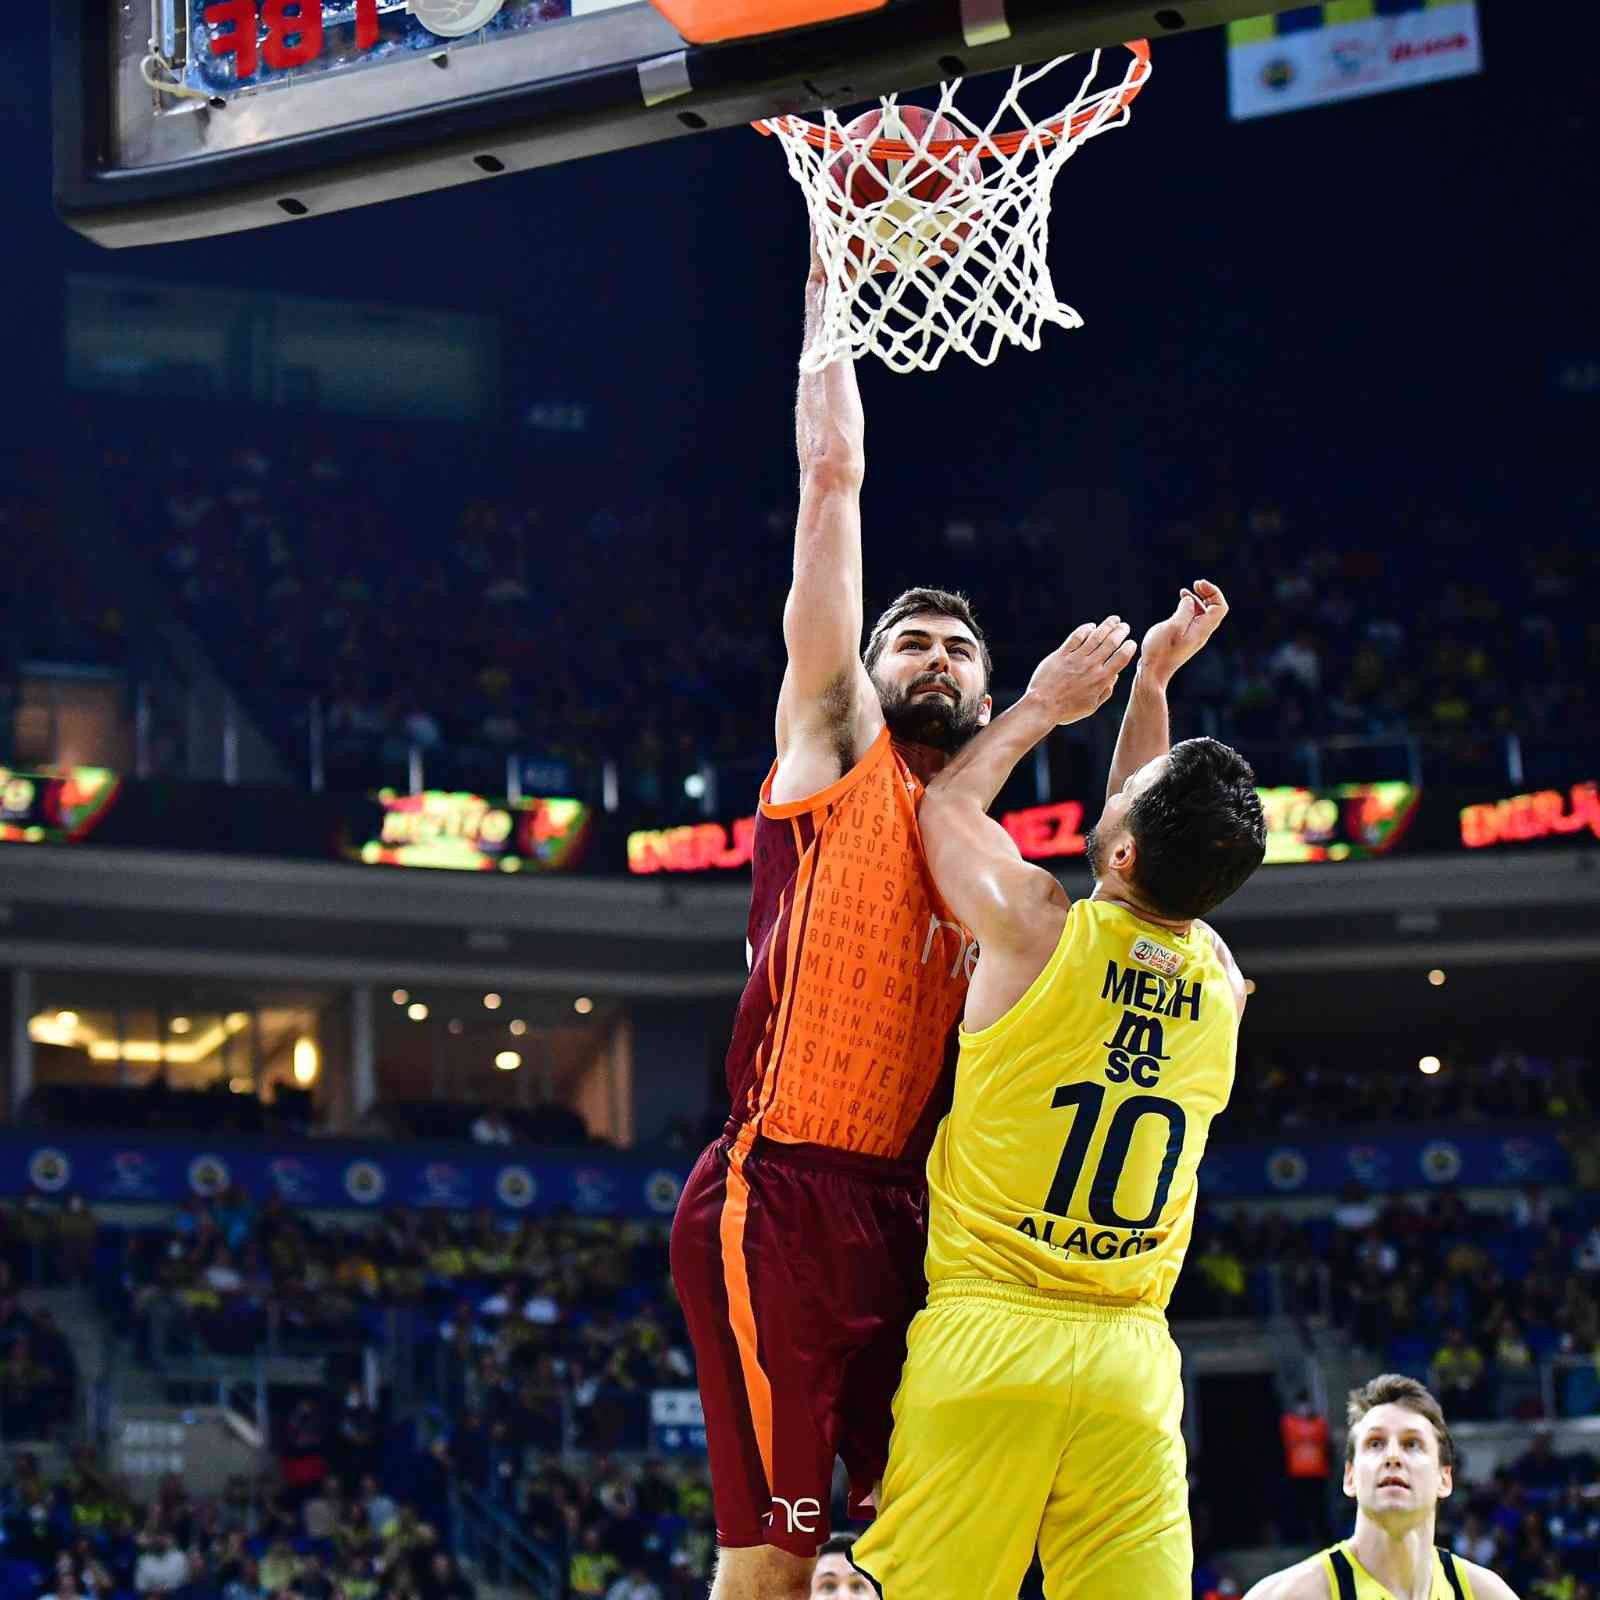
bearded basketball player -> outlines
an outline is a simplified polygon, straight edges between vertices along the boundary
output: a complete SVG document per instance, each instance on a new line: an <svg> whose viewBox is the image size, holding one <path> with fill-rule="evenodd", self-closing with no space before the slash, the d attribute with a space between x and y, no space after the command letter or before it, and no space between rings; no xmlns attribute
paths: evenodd
<svg viewBox="0 0 1600 1600"><path fill-rule="evenodd" d="M724 1134L705 1151L686 1185L672 1229L671 1266L695 1350L708 1439L720 1552L712 1600L807 1600L815 1555L830 1535L830 1486L836 1455L848 1468L852 1510L865 1515L884 1464L908 1325L925 1297L926 1157L950 1093L951 1037L977 956L972 936L938 899L927 871L916 815L924 785L958 749L1002 730L1011 713L990 728L989 651L964 596L925 587L906 591L881 615L860 652L864 618L859 494L864 468L862 407L853 366L842 361L800 379L797 403L800 504L784 630L788 661L776 715L776 760L759 796L748 934L751 967L726 1062L732 1112ZM1126 629L1113 617L1101 625L1111 646L1080 666L1084 715L1110 694ZM807 344L818 322L825 279L814 257L806 295Z"/></svg>

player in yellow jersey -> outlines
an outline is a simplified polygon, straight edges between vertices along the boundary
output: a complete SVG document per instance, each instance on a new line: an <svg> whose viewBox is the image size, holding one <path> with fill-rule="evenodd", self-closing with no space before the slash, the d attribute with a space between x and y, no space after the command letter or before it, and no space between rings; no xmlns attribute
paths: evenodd
<svg viewBox="0 0 1600 1600"><path fill-rule="evenodd" d="M1438 1401L1420 1382L1402 1375L1384 1374L1349 1394L1344 1493L1358 1505L1352 1537L1255 1585L1245 1600L1517 1600L1511 1588L1494 1572L1435 1547L1437 1504L1452 1493L1456 1449Z"/></svg>
<svg viewBox="0 0 1600 1600"><path fill-rule="evenodd" d="M1169 746L1166 683L1220 626L1227 609L1221 592L1205 581L1182 593L1176 613L1147 632L1090 856L1097 881L1092 898L1072 904L1052 874L1024 862L1008 833L985 814L1014 765L1053 726L1091 713L1135 650L1124 624L1079 627L1037 670L1024 699L931 783L918 817L935 883L951 914L976 932L981 951L967 996L953 1104L929 1155L928 1307L912 1322L877 1521L852 1554L886 1600L1014 1600L1038 1544L1049 1600L1188 1600L1192 1567L1179 1357L1163 1315L1189 1240L1206 1131L1230 1095L1244 983L1226 947L1199 918L1240 886L1263 860L1266 827L1248 763L1212 739Z"/></svg>

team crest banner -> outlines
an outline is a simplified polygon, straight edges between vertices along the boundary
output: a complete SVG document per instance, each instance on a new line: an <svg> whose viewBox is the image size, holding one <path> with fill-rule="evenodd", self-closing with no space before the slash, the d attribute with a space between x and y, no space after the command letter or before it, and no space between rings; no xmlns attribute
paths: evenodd
<svg viewBox="0 0 1600 1600"><path fill-rule="evenodd" d="M1478 73L1483 68L1476 0L1410 0L1402 5L1383 0L1328 0L1324 3L1228 25L1230 115L1237 121Z"/></svg>

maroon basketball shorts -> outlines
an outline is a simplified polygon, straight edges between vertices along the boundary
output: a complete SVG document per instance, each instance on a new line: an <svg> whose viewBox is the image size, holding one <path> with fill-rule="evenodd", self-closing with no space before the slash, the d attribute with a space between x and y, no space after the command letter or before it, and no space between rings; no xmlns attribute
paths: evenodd
<svg viewBox="0 0 1600 1600"><path fill-rule="evenodd" d="M704 1152L682 1192L671 1234L671 1270L694 1347L706 1426L720 1546L770 1546L811 1558L830 1533L830 1488L836 1455L849 1473L851 1515L870 1516L865 1504L886 1466L893 1400L905 1354L907 1328L925 1299L926 1185L916 1166L742 1135L731 1129Z"/></svg>

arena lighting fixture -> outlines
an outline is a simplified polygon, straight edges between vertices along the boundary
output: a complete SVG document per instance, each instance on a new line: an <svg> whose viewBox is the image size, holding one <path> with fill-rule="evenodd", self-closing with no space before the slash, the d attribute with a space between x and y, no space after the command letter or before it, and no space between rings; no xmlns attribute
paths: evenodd
<svg viewBox="0 0 1600 1600"><path fill-rule="evenodd" d="M507 1050L497 1054L494 1059L495 1066L502 1071L509 1071L517 1069L522 1063L522 1058L520 1054L514 1051Z"/></svg>
<svg viewBox="0 0 1600 1600"><path fill-rule="evenodd" d="M508 1025L509 1032L514 1036L521 1037L527 1032L527 1023L521 1018L511 1020Z"/></svg>
<svg viewBox="0 0 1600 1600"><path fill-rule="evenodd" d="M1428 982L1435 987L1441 987L1447 982L1447 974L1441 969L1435 968L1430 970L1427 976Z"/></svg>
<svg viewBox="0 0 1600 1600"><path fill-rule="evenodd" d="M687 798L695 800L703 799L706 791L706 782L704 776L699 773L691 773L683 779L683 791Z"/></svg>
<svg viewBox="0 0 1600 1600"><path fill-rule="evenodd" d="M574 1002L574 1011L581 1015L588 1015L594 1010L594 1002L588 997L578 997Z"/></svg>
<svg viewBox="0 0 1600 1600"><path fill-rule="evenodd" d="M407 1009L407 1015L411 1020L420 1022L428 1017L429 1009L426 1004L419 1002L412 1002Z"/></svg>
<svg viewBox="0 0 1600 1600"><path fill-rule="evenodd" d="M91 1060L103 1062L159 1063L164 1061L180 1065L193 1065L208 1058L229 1038L244 1030L249 1024L248 1013L232 1012L223 1021L198 1032L191 1030L181 1042L154 1040L101 1038L92 1027L84 1026L76 1013L66 1012L48 1016L42 1014L29 1019L29 1035L33 1042L86 1049ZM60 1021L64 1015L72 1018L72 1027L64 1027Z"/></svg>
<svg viewBox="0 0 1600 1600"><path fill-rule="evenodd" d="M79 1014L70 1010L64 1010L57 1013L55 1019L55 1024L59 1029L66 1030L76 1029L80 1020Z"/></svg>
<svg viewBox="0 0 1600 1600"><path fill-rule="evenodd" d="M502 997L497 993L492 992L484 994L483 1003L486 1009L493 1010L499 1009L502 1003Z"/></svg>
<svg viewBox="0 0 1600 1600"><path fill-rule="evenodd" d="M448 1032L453 1035L460 1035L463 1031L464 1025L460 1018L453 1018L448 1021L447 1028Z"/></svg>
<svg viewBox="0 0 1600 1600"><path fill-rule="evenodd" d="M392 993L391 997L394 1004L398 1006L403 1006L409 1001L409 992L403 988L397 988Z"/></svg>
<svg viewBox="0 0 1600 1600"><path fill-rule="evenodd" d="M185 1016L175 1016L169 1020L169 1029L173 1034L182 1035L189 1033L192 1027L191 1019Z"/></svg>
<svg viewBox="0 0 1600 1600"><path fill-rule="evenodd" d="M1439 1058L1430 1054L1421 1058L1418 1063L1419 1070L1426 1075L1435 1075L1441 1070L1441 1062Z"/></svg>
<svg viewBox="0 0 1600 1600"><path fill-rule="evenodd" d="M319 1053L316 1043L308 1037L302 1037L296 1040L293 1049L293 1075L296 1083L303 1087L309 1087L316 1080L319 1070Z"/></svg>
<svg viewBox="0 0 1600 1600"><path fill-rule="evenodd" d="M1247 977L1244 981L1244 988L1247 995L1255 994L1257 986L1255 980Z"/></svg>

